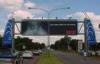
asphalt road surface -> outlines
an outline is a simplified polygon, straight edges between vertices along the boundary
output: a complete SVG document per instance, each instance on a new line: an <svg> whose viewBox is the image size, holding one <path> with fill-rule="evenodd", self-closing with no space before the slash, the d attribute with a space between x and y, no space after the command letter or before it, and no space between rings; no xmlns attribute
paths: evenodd
<svg viewBox="0 0 100 64"><path fill-rule="evenodd" d="M53 51L54 54L65 64L100 64L100 60L95 60L84 57L83 56L75 55L66 54L62 52L57 51Z"/></svg>
<svg viewBox="0 0 100 64"><path fill-rule="evenodd" d="M39 56L35 56L32 58L23 58L23 63L21 64L36 64L38 57Z"/></svg>

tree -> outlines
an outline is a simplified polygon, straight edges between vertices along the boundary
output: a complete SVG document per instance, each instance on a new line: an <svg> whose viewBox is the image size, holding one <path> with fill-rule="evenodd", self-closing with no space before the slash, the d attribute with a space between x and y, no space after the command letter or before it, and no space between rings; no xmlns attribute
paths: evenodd
<svg viewBox="0 0 100 64"><path fill-rule="evenodd" d="M73 38L70 42L70 47L75 51L77 51L78 47L77 49L78 45L78 40L74 39Z"/></svg>
<svg viewBox="0 0 100 64"><path fill-rule="evenodd" d="M71 39L70 37L66 36L64 38L60 38L62 39L56 41L54 45L53 43L51 46L51 48L58 50L64 51L68 50L68 44L70 43Z"/></svg>
<svg viewBox="0 0 100 64"><path fill-rule="evenodd" d="M0 48L2 48L2 37L0 35Z"/></svg>
<svg viewBox="0 0 100 64"><path fill-rule="evenodd" d="M15 48L18 50L28 50L37 49L41 49L45 48L45 44L42 43L41 45L39 42L32 42L32 39L26 38L27 37L21 38L22 37L17 37L15 40ZM25 48L26 49L23 49L23 45Z"/></svg>

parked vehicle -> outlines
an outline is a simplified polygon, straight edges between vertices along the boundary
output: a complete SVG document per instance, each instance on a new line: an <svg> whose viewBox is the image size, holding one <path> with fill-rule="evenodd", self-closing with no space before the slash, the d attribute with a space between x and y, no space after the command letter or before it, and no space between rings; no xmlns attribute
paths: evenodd
<svg viewBox="0 0 100 64"><path fill-rule="evenodd" d="M100 50L96 51L96 53L99 57L100 55Z"/></svg>
<svg viewBox="0 0 100 64"><path fill-rule="evenodd" d="M90 50L87 52L91 55L89 56L93 56L97 54L95 53L97 52Z"/></svg>
<svg viewBox="0 0 100 64"><path fill-rule="evenodd" d="M42 50L35 50L34 52L33 50L33 55L38 55L42 54Z"/></svg>
<svg viewBox="0 0 100 64"><path fill-rule="evenodd" d="M32 51L25 51L22 53L22 57L25 58L33 58L33 54Z"/></svg>
<svg viewBox="0 0 100 64"><path fill-rule="evenodd" d="M39 53L42 54L42 50L38 50Z"/></svg>
<svg viewBox="0 0 100 64"><path fill-rule="evenodd" d="M79 53L81 54L79 55L87 56L91 56L96 55L96 52L91 50L88 50L88 55L87 52L85 50L81 50Z"/></svg>

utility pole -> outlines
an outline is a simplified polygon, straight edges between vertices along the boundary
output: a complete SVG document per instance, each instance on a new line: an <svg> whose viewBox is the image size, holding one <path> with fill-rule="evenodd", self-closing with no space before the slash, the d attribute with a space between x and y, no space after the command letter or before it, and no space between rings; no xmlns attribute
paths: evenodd
<svg viewBox="0 0 100 64"><path fill-rule="evenodd" d="M12 18L12 46L11 51L14 56L15 50L15 44L14 37L15 27L14 29L15 24L15 20L16 19Z"/></svg>
<svg viewBox="0 0 100 64"><path fill-rule="evenodd" d="M86 23L85 19L86 21L87 19L86 17L84 20L84 38L85 48L86 56L88 56L88 47L87 36L87 26L85 25Z"/></svg>

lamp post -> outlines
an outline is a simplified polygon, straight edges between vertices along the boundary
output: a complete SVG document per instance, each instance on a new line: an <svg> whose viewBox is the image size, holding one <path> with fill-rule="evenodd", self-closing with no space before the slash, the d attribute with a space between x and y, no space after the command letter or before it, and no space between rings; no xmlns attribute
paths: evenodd
<svg viewBox="0 0 100 64"><path fill-rule="evenodd" d="M41 10L45 12L47 12L47 17L48 21L50 18L51 12L55 11L60 10L70 9L70 7L58 8L53 9L49 11L50 10L39 8L33 8L29 7L28 9L34 9ZM50 30L49 21L48 23L48 49L50 46Z"/></svg>
<svg viewBox="0 0 100 64"><path fill-rule="evenodd" d="M34 8L30 7L28 9L32 10L30 9L40 10L46 12L47 12L47 18L49 18L49 10L48 10L41 8Z"/></svg>
<svg viewBox="0 0 100 64"><path fill-rule="evenodd" d="M70 9L70 7L66 7L62 8L56 8L49 11L48 16L48 20L50 18L51 12L61 10ZM48 24L48 46L50 46L50 36L49 38L50 30L50 26ZM56 16L56 18L57 18L57 17ZM49 22L48 21L48 23L49 23Z"/></svg>
<svg viewBox="0 0 100 64"><path fill-rule="evenodd" d="M45 9L41 8L34 8L30 7L27 9L32 9L41 10L45 12L47 12L47 18L50 19L51 12L55 11L60 10L70 9L70 7L58 8L57 8L50 10Z"/></svg>
<svg viewBox="0 0 100 64"><path fill-rule="evenodd" d="M83 13L85 17L84 22L84 38L85 46L85 50L86 54L83 55L88 56L89 54L89 46L87 40L87 31L88 27L86 25L85 26L86 22L85 20L89 19L89 17L86 12L83 12Z"/></svg>
<svg viewBox="0 0 100 64"><path fill-rule="evenodd" d="M14 38L15 28L15 20L13 16L14 14L14 12L12 12L12 16L11 17L12 22L11 35L12 39L11 50L12 55L14 55L15 51L15 42Z"/></svg>

